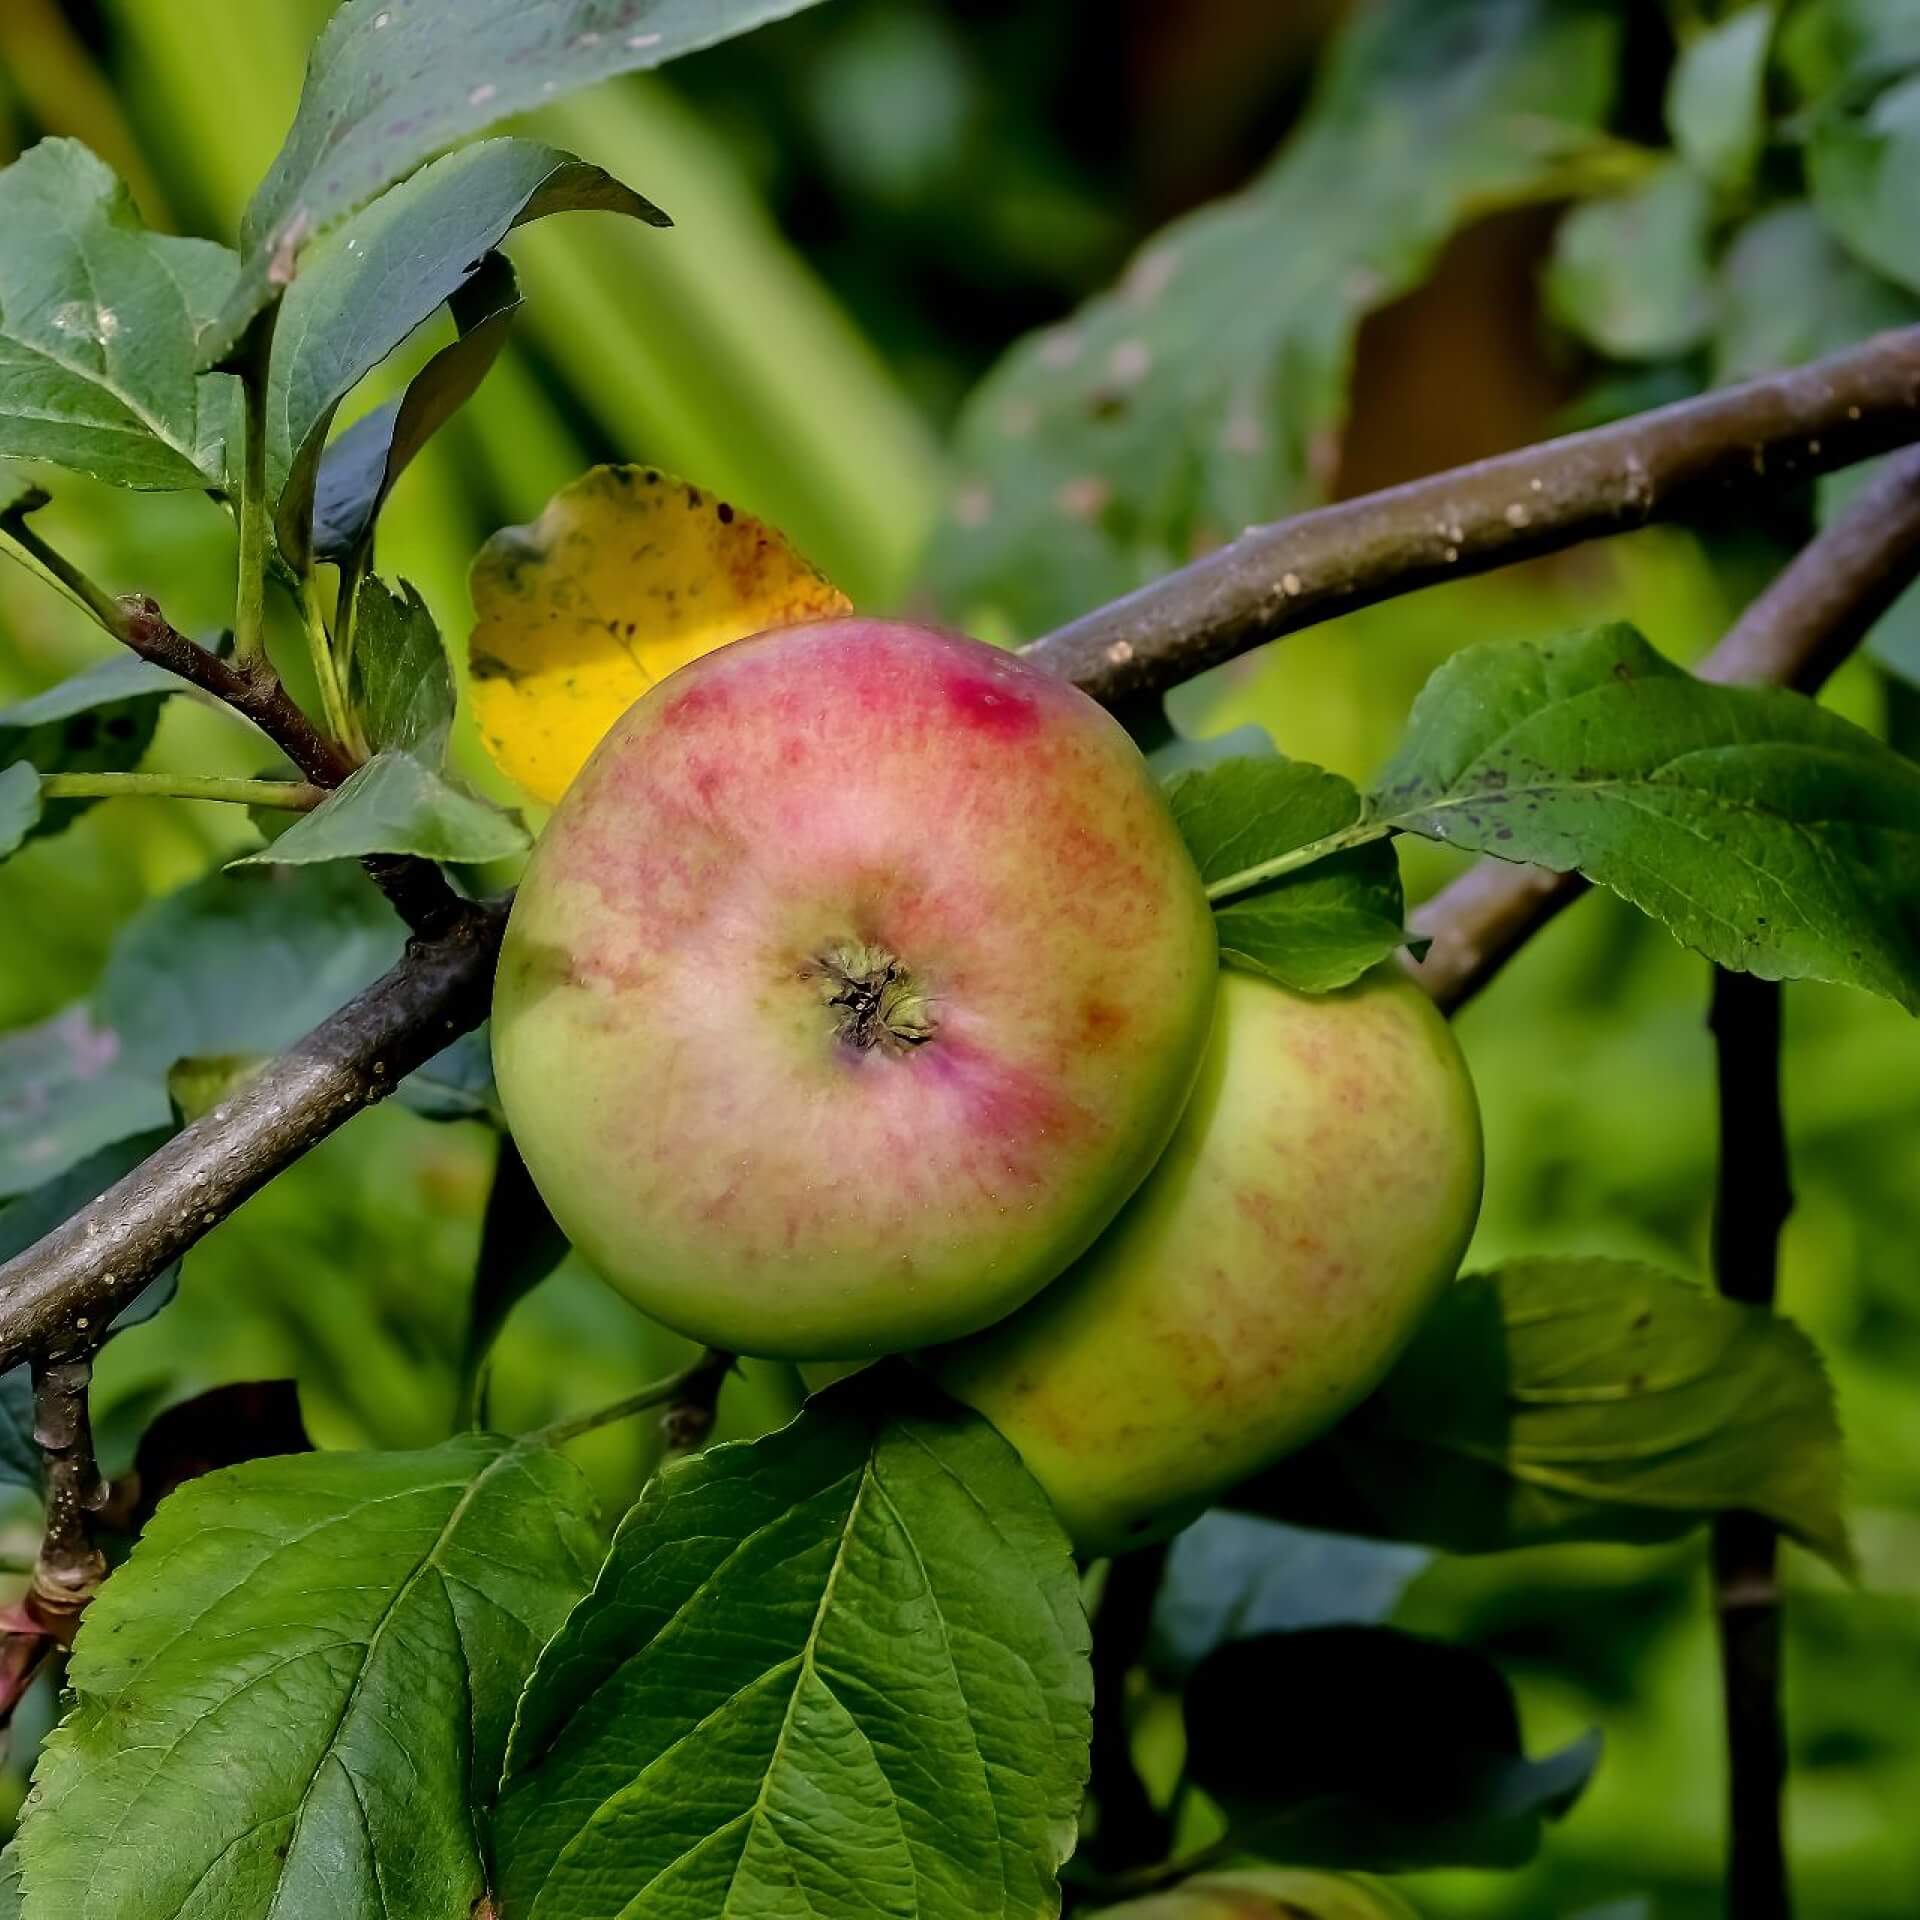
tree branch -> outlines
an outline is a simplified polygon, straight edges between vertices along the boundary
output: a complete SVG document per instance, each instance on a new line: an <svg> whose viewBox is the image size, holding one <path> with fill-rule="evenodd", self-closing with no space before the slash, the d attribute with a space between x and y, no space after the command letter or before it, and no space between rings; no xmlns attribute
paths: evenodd
<svg viewBox="0 0 1920 1920"><path fill-rule="evenodd" d="M1168 1550L1164 1544L1119 1555L1109 1563L1092 1631L1094 1702L1090 1786L1099 1814L1089 1850L1089 1864L1100 1874L1118 1874L1161 1859L1172 1842L1171 1820L1154 1804L1133 1762L1129 1677L1142 1658L1150 1632L1154 1605L1166 1567Z"/></svg>
<svg viewBox="0 0 1920 1920"><path fill-rule="evenodd" d="M1029 647L1027 657L1111 703L1178 681L1259 641L1469 570L1481 571L1599 534L1678 514L1713 491L1782 472L1801 477L1920 437L1920 327L1886 335L1820 364L1306 516L1259 533ZM128 1296L246 1197L374 1097L370 1065L384 1060L388 1084L482 1017L503 916L457 902L389 976L258 1073L243 1094L198 1122L81 1214L0 1269L0 1366L18 1360L91 1302ZM128 644L247 712L259 689L230 686L236 670L165 626L150 602L139 602L143 617ZM1460 558L1448 561L1435 526L1459 504ZM1863 503L1845 518L1868 551ZM1504 506L1531 500L1524 525L1510 522ZM332 784L298 753L292 757L314 784ZM1326 577L1306 575L1310 554Z"/></svg>
<svg viewBox="0 0 1920 1920"><path fill-rule="evenodd" d="M1782 1603L1776 1579L1777 1530L1759 1514L1731 1511L1716 1518L1712 1535L1712 1565L1729 1765L1729 1835L1727 1911L1743 1920L1789 1920L1791 1908L1782 1807L1787 1758L1781 1695ZM1716 1048L1721 1139L1716 1203L1714 1265L1719 1290L1729 1298L1770 1310L1775 1296L1779 1235L1793 1205L1780 1089L1781 991L1779 983L1715 969L1710 1023Z"/></svg>
<svg viewBox="0 0 1920 1920"><path fill-rule="evenodd" d="M1505 566L1600 536L1697 513L1709 504L1843 467L1920 438L1920 326L1885 333L1829 359L1246 532L1228 546L1032 643L1026 657L1108 701L1164 690L1266 641L1420 587Z"/></svg>
<svg viewBox="0 0 1920 1920"><path fill-rule="evenodd" d="M36 1359L33 1368L34 1437L46 1460L47 1480L43 1537L28 1596L28 1610L58 1641L69 1643L81 1613L107 1575L107 1561L95 1538L95 1520L107 1494L94 1453L88 1403L94 1349L89 1345L58 1358Z"/></svg>
<svg viewBox="0 0 1920 1920"><path fill-rule="evenodd" d="M471 907L434 939L417 939L387 974L91 1203L0 1269L0 1371L58 1342L81 1315L103 1327L147 1283L257 1189L352 1116L390 1093L402 1078L484 1017L504 914L497 908Z"/></svg>
<svg viewBox="0 0 1920 1920"><path fill-rule="evenodd" d="M1910 451L1891 461L1837 520L1809 544L1750 606L1696 670L1701 678L1721 683L1777 683L1811 694L1819 689L1920 572L1920 451ZM1582 876L1484 858L1414 913L1410 924L1434 942L1423 960L1408 969L1444 1009L1453 1012L1489 982L1515 950L1588 887Z"/></svg>

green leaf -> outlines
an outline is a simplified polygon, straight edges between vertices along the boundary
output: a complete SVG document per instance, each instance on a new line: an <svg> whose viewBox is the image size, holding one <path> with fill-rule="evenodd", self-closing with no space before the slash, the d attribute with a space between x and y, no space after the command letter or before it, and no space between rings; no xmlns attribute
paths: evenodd
<svg viewBox="0 0 1920 1920"><path fill-rule="evenodd" d="M410 382L403 396L368 413L328 444L320 459L313 501L313 552L318 560L345 563L371 542L375 522L394 483L423 447L477 389L504 346L521 303L513 269L504 255L490 252L468 282L451 296L448 304L458 330L457 339L436 353Z"/></svg>
<svg viewBox="0 0 1920 1920"><path fill-rule="evenodd" d="M1847 83L1920 63L1920 0L1803 0L1789 8L1778 39L1780 62L1804 99L1818 98Z"/></svg>
<svg viewBox="0 0 1920 1920"><path fill-rule="evenodd" d="M1773 0L1760 0L1733 13L1686 44L1669 78L1665 113L1677 150L1697 173L1725 192L1739 192L1750 183L1766 140L1765 72L1775 23Z"/></svg>
<svg viewBox="0 0 1920 1920"><path fill-rule="evenodd" d="M300 251L451 144L505 118L619 73L650 67L801 10L813 0L470 0L456 8L425 0L344 0L314 48L293 127L242 220L242 265L237 285L201 344L209 363L229 353L252 318L301 267Z"/></svg>
<svg viewBox="0 0 1920 1920"><path fill-rule="evenodd" d="M1564 1816L1582 1792L1599 1757L1599 1735L1593 1733L1541 1761L1526 1759L1512 1691L1485 1655L1382 1627L1334 1627L1234 1642L1208 1657L1189 1682L1185 1702L1191 1777L1223 1807L1234 1845L1303 1865L1395 1872L1446 1866L1516 1867L1537 1853L1543 1820ZM1289 1737L1289 1729L1311 1729L1311 1738Z"/></svg>
<svg viewBox="0 0 1920 1920"><path fill-rule="evenodd" d="M1264 1867L1201 1875L1182 1881L1176 1888L1117 1906L1100 1908L1094 1920L1418 1920L1417 1911L1387 1885L1346 1876L1293 1868Z"/></svg>
<svg viewBox="0 0 1920 1920"><path fill-rule="evenodd" d="M77 140L47 138L0 172L0 457L50 461L130 488L183 489L216 486L224 475L223 437L234 394L230 380L196 375L195 327L233 284L234 255L208 242L153 235L141 226L125 186Z"/></svg>
<svg viewBox="0 0 1920 1920"><path fill-rule="evenodd" d="M621 212L661 226L667 217L600 169L540 142L503 137L444 156L372 204L308 251L284 300L275 331L267 409L269 488L277 499L276 522L280 548L292 564L304 565L311 552L316 475L333 412L356 384L476 274L476 265L516 226L565 210Z"/></svg>
<svg viewBox="0 0 1920 1920"><path fill-rule="evenodd" d="M1214 1509L1186 1529L1173 1541L1153 1612L1152 1665L1162 1675L1181 1676L1216 1647L1229 1640L1277 1630L1371 1622L1385 1618L1433 1556L1422 1547L1369 1540L1291 1526L1232 1510Z"/></svg>
<svg viewBox="0 0 1920 1920"><path fill-rule="evenodd" d="M436 861L482 863L525 851L531 842L523 827L499 808L464 791L406 752L378 753L316 807L263 848L232 863L236 867L310 864L360 859L370 854L412 855Z"/></svg>
<svg viewBox="0 0 1920 1920"><path fill-rule="evenodd" d="M410 751L431 765L439 764L456 705L454 683L439 630L416 587L403 580L397 592L373 576L362 580L356 597L348 691L350 705L375 751Z"/></svg>
<svg viewBox="0 0 1920 1920"><path fill-rule="evenodd" d="M1877 332L1920 320L1920 304L1857 261L1833 239L1809 205L1797 203L1772 210L1742 227L1723 256L1719 272L1719 323L1714 345L1714 377L1719 384L1750 379L1823 357Z"/></svg>
<svg viewBox="0 0 1920 1920"><path fill-rule="evenodd" d="M1829 1385L1815 1348L1792 1323L1634 1262L1535 1259L1460 1281L1446 1296L1380 1390L1328 1436L1253 1484L1235 1503L1293 1521L1471 1553L1572 1540L1651 1542L1676 1538L1722 1511L1754 1510L1843 1570L1851 1561L1842 1511L1843 1453Z"/></svg>
<svg viewBox="0 0 1920 1920"><path fill-rule="evenodd" d="M1384 839L1338 851L1215 908L1222 959L1277 980L1298 991L1323 993L1348 984L1406 942L1398 860ZM1348 781L1317 766L1276 757L1232 759L1179 775L1168 788L1169 803L1204 880L1210 885L1291 854L1353 826L1362 816L1362 799Z"/></svg>
<svg viewBox="0 0 1920 1920"><path fill-rule="evenodd" d="M1355 338L1363 318L1418 285L1455 229L1495 209L1569 187L1608 109L1617 63L1618 9L1601 0L1390 0L1349 10L1308 114L1271 166L1243 192L1176 222L1150 241L1116 288L1013 351L970 401L960 429L958 486L928 562L937 601L958 620L991 610L1022 634L1035 634L1122 594L1254 523L1299 510L1325 495L1336 465Z"/></svg>
<svg viewBox="0 0 1920 1920"><path fill-rule="evenodd" d="M662 1471L623 1523L594 1590L543 1654L520 1708L494 1829L502 1910L520 1920L583 1920L587 1914L752 1912L772 1920L912 1914L927 1920L1056 1913L1055 1871L1071 1849L1087 1764L1091 1691L1086 1627L1067 1542L1043 1497L990 1426L951 1407L927 1414L925 1384L882 1368L815 1399L790 1427L756 1442L718 1447Z"/></svg>
<svg viewBox="0 0 1920 1920"><path fill-rule="evenodd" d="M1920 1011L1920 770L1850 723L1787 689L1703 684L1671 665L1630 627L1614 625L1540 645L1497 642L1468 647L1440 668L1417 699L1401 750L1379 778L1370 801L1373 822L1506 859L1580 871L1630 901L1716 963L1770 978L1814 978L1864 987Z"/></svg>
<svg viewBox="0 0 1920 1920"><path fill-rule="evenodd" d="M430 1120L445 1121L477 1119L503 1131L506 1125L493 1075L488 1028L484 1025L461 1036L402 1082L394 1097L411 1110Z"/></svg>
<svg viewBox="0 0 1920 1920"><path fill-rule="evenodd" d="M99 1150L140 1131L167 1125L172 1117L163 1082L126 1059L122 1037L84 1004L69 1008L36 1025L0 1035L0 1198L31 1193Z"/></svg>
<svg viewBox="0 0 1920 1920"><path fill-rule="evenodd" d="M1920 174L1920 72L1890 86L1859 113L1835 106L1817 116L1806 150L1808 179L1814 205L1833 232L1861 259L1913 292L1920 292L1920 218L1916 218L1913 183Z"/></svg>
<svg viewBox="0 0 1920 1920"><path fill-rule="evenodd" d="M0 1855L0 1920L17 1920L22 1911L23 1891L18 1847L10 1844Z"/></svg>
<svg viewBox="0 0 1920 1920"><path fill-rule="evenodd" d="M1668 162L1630 192L1580 204L1560 222L1544 284L1548 312L1570 332L1612 358L1631 361L1661 361L1689 351L1708 337L1715 315L1711 262L1712 194L1707 181L1686 165Z"/></svg>
<svg viewBox="0 0 1920 1920"><path fill-rule="evenodd" d="M17 850L39 827L43 809L38 771L28 762L20 761L0 768L0 859Z"/></svg>
<svg viewBox="0 0 1920 1920"><path fill-rule="evenodd" d="M0 766L11 760L26 763L41 772L128 772L142 759L157 729L161 700L186 688L183 680L129 653L109 658L34 697L0 710ZM96 801L71 799L40 802L36 790L33 817L23 838L60 831ZM0 816L5 815L7 783L11 784L16 809L24 804L24 786L10 768L0 776ZM0 826L0 846L5 844L6 829Z"/></svg>
<svg viewBox="0 0 1920 1920"><path fill-rule="evenodd" d="M586 1484L560 1455L494 1435L469 1435L422 1453L281 1455L196 1478L171 1495L84 1618L68 1677L75 1705L44 1747L35 1777L39 1800L20 1830L27 1920L168 1920L189 1915L241 1920L298 1914L382 1914L414 1920L465 1920L487 1884L473 1815L496 1777L518 1691L539 1647L564 1619L598 1557Z"/></svg>
<svg viewBox="0 0 1920 1920"><path fill-rule="evenodd" d="M117 939L93 1002L99 1019L120 1036L119 1059L163 1082L168 1069L181 1057L272 1053L300 1037L399 958L405 931L379 894L355 867L330 866L230 871L210 876L144 907Z"/></svg>

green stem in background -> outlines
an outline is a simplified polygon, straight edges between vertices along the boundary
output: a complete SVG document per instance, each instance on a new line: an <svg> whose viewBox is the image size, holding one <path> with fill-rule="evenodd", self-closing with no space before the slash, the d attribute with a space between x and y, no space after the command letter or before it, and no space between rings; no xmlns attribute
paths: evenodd
<svg viewBox="0 0 1920 1920"><path fill-rule="evenodd" d="M213 801L269 807L289 811L306 811L318 806L327 796L327 789L305 782L151 772L55 773L41 776L41 796L48 800L97 799L144 797Z"/></svg>
<svg viewBox="0 0 1920 1920"><path fill-rule="evenodd" d="M353 685L352 667L357 627L357 604L359 593L371 566L371 536L356 546L340 567L335 607L335 639L334 654L338 681L343 693L343 704L351 715L351 705L345 698L345 690ZM359 742L359 750L364 754L368 749L363 738Z"/></svg>
<svg viewBox="0 0 1920 1920"><path fill-rule="evenodd" d="M359 760L366 759L366 746L353 722L340 678L332 639L329 633L316 581L310 573L302 587L301 602L310 659L329 731Z"/></svg>
<svg viewBox="0 0 1920 1920"><path fill-rule="evenodd" d="M530 1442L557 1447L602 1427L652 1409L678 1402L688 1392L702 1389L731 1369L731 1357L708 1350L684 1369L606 1407L549 1424L525 1436Z"/></svg>
<svg viewBox="0 0 1920 1920"><path fill-rule="evenodd" d="M239 554L233 658L245 670L265 660L265 589L269 545L272 539L267 493L266 445L267 435L266 406L272 336L279 306L270 306L253 325L243 349L244 437L239 514Z"/></svg>

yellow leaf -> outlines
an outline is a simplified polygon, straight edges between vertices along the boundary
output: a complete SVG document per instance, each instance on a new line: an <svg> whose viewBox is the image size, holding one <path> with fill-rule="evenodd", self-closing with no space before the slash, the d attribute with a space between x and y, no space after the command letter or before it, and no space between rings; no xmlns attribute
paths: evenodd
<svg viewBox="0 0 1920 1920"><path fill-rule="evenodd" d="M555 802L612 725L640 695L674 669L728 642L765 629L851 610L849 601L774 530L707 492L650 468L602 465L559 492L533 524L500 530L479 550L470 576L477 621L469 642L475 715L482 738L499 768L540 802Z"/></svg>

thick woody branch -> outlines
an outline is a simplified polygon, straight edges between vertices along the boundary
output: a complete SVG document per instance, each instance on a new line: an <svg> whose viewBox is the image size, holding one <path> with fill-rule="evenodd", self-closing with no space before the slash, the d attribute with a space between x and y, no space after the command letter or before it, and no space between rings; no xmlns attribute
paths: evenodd
<svg viewBox="0 0 1920 1920"><path fill-rule="evenodd" d="M1920 327L1885 335L1820 364L1343 505L1248 535L1228 549L1032 645L1027 656L1111 704L1170 685L1263 640L1468 571L1482 571L1598 535L1682 514L1717 494L1827 470L1920 438ZM0 1365L11 1363L52 1338L73 1314L128 1297L246 1197L482 1014L501 925L498 915L461 907L377 986L262 1070L243 1093L183 1133L84 1212L0 1269ZM198 648L188 676L227 699L226 690L201 678L213 656ZM145 647L171 646L159 631L141 629ZM329 784L295 754L307 778Z"/></svg>
<svg viewBox="0 0 1920 1920"><path fill-rule="evenodd" d="M107 1494L95 1457L88 1404L93 1348L87 1345L58 1359L35 1360L32 1375L35 1440L47 1465L44 1532L27 1602L30 1613L58 1640L69 1641L79 1616L107 1574L107 1561L96 1540L95 1522Z"/></svg>
<svg viewBox="0 0 1920 1920"><path fill-rule="evenodd" d="M1815 693L1920 572L1920 452L1909 451L1888 464L1829 528L1814 539L1751 605L1696 670L1702 678L1722 683L1775 683ZM1488 983L1514 951L1587 887L1582 876L1483 859L1412 915L1413 928L1434 942L1423 960L1409 970L1443 1008L1454 1011Z"/></svg>
<svg viewBox="0 0 1920 1920"><path fill-rule="evenodd" d="M1824 361L1249 531L1214 554L1059 629L1026 648L1028 658L1110 702L1166 689L1263 642L1426 585L1507 565L1600 536L1677 518L1845 466L1920 438L1920 326L1889 332Z"/></svg>

